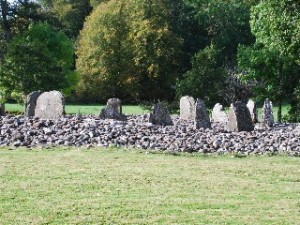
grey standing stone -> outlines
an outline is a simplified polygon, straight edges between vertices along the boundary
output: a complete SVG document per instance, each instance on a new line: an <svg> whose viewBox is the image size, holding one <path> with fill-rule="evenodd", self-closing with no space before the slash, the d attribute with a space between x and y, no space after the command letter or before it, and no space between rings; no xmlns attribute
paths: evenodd
<svg viewBox="0 0 300 225"><path fill-rule="evenodd" d="M249 110L252 120L254 124L258 122L257 112L257 108L255 102L251 99L249 99L247 103L247 107Z"/></svg>
<svg viewBox="0 0 300 225"><path fill-rule="evenodd" d="M0 116L5 116L5 104L4 103L0 103Z"/></svg>
<svg viewBox="0 0 300 225"><path fill-rule="evenodd" d="M253 124L249 110L246 105L246 104L239 102L238 102L231 104L231 105L230 109L228 113L228 117L229 121L228 122L228 129L231 131L237 132L244 131L253 131L254 129L254 124Z"/></svg>
<svg viewBox="0 0 300 225"><path fill-rule="evenodd" d="M197 99L197 100L194 107L195 114L194 119L194 127L195 129L204 128L211 128L211 125L209 116L208 111L203 100Z"/></svg>
<svg viewBox="0 0 300 225"><path fill-rule="evenodd" d="M35 116L35 110L38 97L42 94L42 91L35 91L33 92L32 92L28 95L27 96L25 106L25 116L29 117L34 116Z"/></svg>
<svg viewBox="0 0 300 225"><path fill-rule="evenodd" d="M152 123L153 124L166 126L167 125L173 125L173 123L170 116L169 112L166 106L165 106L161 103L159 103L154 105L153 113L150 113L149 115L148 122Z"/></svg>
<svg viewBox="0 0 300 225"><path fill-rule="evenodd" d="M264 102L263 109L263 116L262 121L263 125L270 127L273 127L274 123L274 118L272 102L268 99L267 98Z"/></svg>
<svg viewBox="0 0 300 225"><path fill-rule="evenodd" d="M195 101L193 97L189 96L182 96L180 100L180 119L185 120L190 120L194 118L195 114Z"/></svg>
<svg viewBox="0 0 300 225"><path fill-rule="evenodd" d="M102 109L100 114L100 118L103 119L112 119L116 120L125 121L127 120L127 117L123 114L122 114L115 108L111 106L107 106L107 107Z"/></svg>
<svg viewBox="0 0 300 225"><path fill-rule="evenodd" d="M57 91L52 91L48 92L43 93L37 98L35 112L35 116L36 116L42 119L49 119L53 120L61 118L64 114L65 110L65 99L61 92Z"/></svg>
<svg viewBox="0 0 300 225"><path fill-rule="evenodd" d="M213 122L224 123L228 123L228 117L224 110L223 111L223 107L220 103L216 103L214 107L212 113L212 120Z"/></svg>
<svg viewBox="0 0 300 225"><path fill-rule="evenodd" d="M107 100L107 107L110 108L114 108L118 113L122 114L122 103L120 99L116 98L111 98Z"/></svg>

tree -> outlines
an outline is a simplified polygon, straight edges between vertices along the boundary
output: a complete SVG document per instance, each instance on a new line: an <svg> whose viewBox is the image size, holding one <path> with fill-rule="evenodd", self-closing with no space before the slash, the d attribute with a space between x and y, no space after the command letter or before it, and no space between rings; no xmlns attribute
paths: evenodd
<svg viewBox="0 0 300 225"><path fill-rule="evenodd" d="M100 4L87 19L84 28L81 33L78 45L76 65L78 72L81 76L80 89L80 96L88 96L90 101L105 101L110 97L118 97L122 99L134 99L136 94L136 77L134 76L133 49L132 43L129 37L129 26L131 9L129 11L130 1L120 0L112 0L108 2Z"/></svg>
<svg viewBox="0 0 300 225"><path fill-rule="evenodd" d="M15 36L9 45L8 51L6 55L3 63L0 68L0 84L6 93L12 93L16 96L22 96L37 90L47 91L57 89L62 90L69 87L75 80L75 75L72 71L73 55L73 46L70 40L61 32L55 31L51 26L46 23L39 23L30 25L29 30Z"/></svg>
<svg viewBox="0 0 300 225"><path fill-rule="evenodd" d="M279 1L267 0L261 2L253 8L251 16L251 29L256 38L256 43L251 47L240 47L238 56L239 60L239 64L242 69L246 70L248 79L254 79L264 84L264 88L258 90L258 95L263 96L270 97L277 102L279 106L278 113L278 120L281 121L282 117L282 103L284 99L289 99L293 98L295 88L299 83L299 57L300 41L299 37L300 17L300 3L296 0L285 0Z"/></svg>
<svg viewBox="0 0 300 225"><path fill-rule="evenodd" d="M175 83L180 71L180 52L182 41L171 29L169 23L170 22L171 2L166 0L140 1L111 0L98 6L88 18L86 22L80 38L77 54L77 68L82 77L81 88L89 96L93 96L94 100L98 99L103 101L112 96L119 97L126 100L142 100L173 99L175 91Z"/></svg>
<svg viewBox="0 0 300 225"><path fill-rule="evenodd" d="M187 0L187 5L195 9L195 17L198 22L198 26L202 27L204 31L199 38L201 38L205 44L205 47L210 45L211 43L223 52L223 59L224 63L228 64L232 67L236 65L236 58L237 48L239 44L243 44L248 45L253 43L255 39L251 33L251 30L249 24L251 6L255 4L259 0L251 0L247 1L243 0L233 0L229 1L219 0Z"/></svg>
<svg viewBox="0 0 300 225"><path fill-rule="evenodd" d="M70 1L62 0L39 0L41 4L45 7L46 11L47 11L53 14L58 20L63 31L71 38L76 39L79 33L83 26L83 24L86 18L90 13L92 9L91 5L89 0L68 0Z"/></svg>
<svg viewBox="0 0 300 225"><path fill-rule="evenodd" d="M208 106L213 106L216 102L225 101L221 96L221 91L223 90L225 81L227 76L225 70L222 66L222 60L220 56L220 51L215 48L215 46L211 46L199 51L194 57L192 61L192 69L183 75L183 79L178 83L177 88L177 96L181 97L185 95L189 95L194 97L203 99Z"/></svg>
<svg viewBox="0 0 300 225"><path fill-rule="evenodd" d="M183 2L180 0L173 1L167 0L149 0L134 3L134 12L132 16L131 31L130 35L134 46L134 62L137 68L136 73L139 80L139 98L143 100L156 100L160 99L171 100L175 97L175 87L177 78L181 75L182 70L181 69L182 65L181 62L183 39L176 34L172 26L173 12L174 7Z"/></svg>

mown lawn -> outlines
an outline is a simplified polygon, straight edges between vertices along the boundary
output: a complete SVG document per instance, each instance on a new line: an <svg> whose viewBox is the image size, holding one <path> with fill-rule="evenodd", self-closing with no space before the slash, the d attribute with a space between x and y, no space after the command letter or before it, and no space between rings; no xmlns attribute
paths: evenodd
<svg viewBox="0 0 300 225"><path fill-rule="evenodd" d="M300 159L285 156L236 158L229 156L179 156L141 153L119 149L100 149L88 150L73 149L23 150L12 150L4 149L0 150L0 224L299 224L300 218Z"/></svg>
<svg viewBox="0 0 300 225"><path fill-rule="evenodd" d="M90 114L95 115L99 115L102 108L106 106L103 105L66 105L65 110L67 114L77 114L88 115ZM135 114L136 115L147 113L147 111L138 106L127 105L122 107L123 113L127 115ZM23 113L24 111L24 106L18 104L14 104L9 103L5 104L5 107L8 112L14 112Z"/></svg>
<svg viewBox="0 0 300 225"><path fill-rule="evenodd" d="M66 105L65 109L67 114L75 114L90 115L88 114L95 115L99 115L102 108L106 106L103 105ZM124 114L129 115L138 115L148 113L148 111L137 105L126 105L122 107L123 111ZM5 106L6 110L9 112L19 113L23 113L24 111L24 106L17 104L6 103ZM284 105L282 114L283 116L287 114L288 114L288 105ZM278 107L274 107L274 113L275 121L277 121L277 113ZM260 107L258 110L258 115L260 121L262 114L262 110Z"/></svg>

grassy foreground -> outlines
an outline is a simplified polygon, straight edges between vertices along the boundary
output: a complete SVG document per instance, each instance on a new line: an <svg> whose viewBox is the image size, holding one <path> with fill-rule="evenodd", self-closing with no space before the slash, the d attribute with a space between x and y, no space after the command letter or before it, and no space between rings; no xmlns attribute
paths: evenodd
<svg viewBox="0 0 300 225"><path fill-rule="evenodd" d="M0 154L0 224L299 224L300 218L300 159L287 157L263 157L233 158L228 156L212 157L195 157L149 154L118 150L106 150L102 149L94 150L75 149L33 150L9 150L1 149Z"/></svg>

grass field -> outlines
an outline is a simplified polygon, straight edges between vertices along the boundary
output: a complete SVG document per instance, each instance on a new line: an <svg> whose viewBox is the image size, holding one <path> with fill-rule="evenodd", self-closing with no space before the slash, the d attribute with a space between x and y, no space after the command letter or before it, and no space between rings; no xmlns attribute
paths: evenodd
<svg viewBox="0 0 300 225"><path fill-rule="evenodd" d="M65 109L67 114L81 114L85 115L90 114L95 115L99 115L100 111L104 106L102 105L66 105ZM149 112L139 107L141 106L131 106L125 105L127 106L123 106L123 112L124 114L129 115L133 114L138 115L143 114ZM14 112L23 113L24 111L24 106L17 104L11 104L7 103L6 105L5 103L6 110L10 112ZM288 112L288 105L284 105L282 114L283 116L287 114ZM274 106L274 111L275 121L277 121L277 112L278 108ZM260 107L258 111L259 119L261 119L262 111Z"/></svg>
<svg viewBox="0 0 300 225"><path fill-rule="evenodd" d="M104 106L105 105L66 105L65 110L67 114L81 114L85 115L90 114L95 115L99 115L101 110ZM131 106L127 105L122 107L123 113L127 114L125 115L136 114L142 114L147 112L147 111L138 106ZM21 113L24 112L24 106L17 104L12 104L6 103L5 106L6 110L10 112L17 112Z"/></svg>
<svg viewBox="0 0 300 225"><path fill-rule="evenodd" d="M285 156L234 158L230 156L175 156L171 155L139 153L120 149L103 149L87 150L75 149L29 150L0 150L0 224L177 224L299 224L300 218L300 159Z"/></svg>

